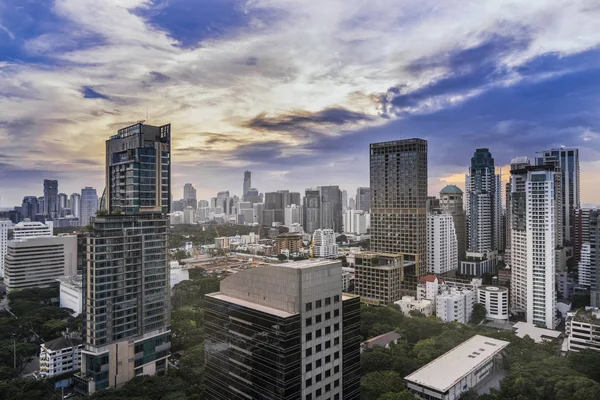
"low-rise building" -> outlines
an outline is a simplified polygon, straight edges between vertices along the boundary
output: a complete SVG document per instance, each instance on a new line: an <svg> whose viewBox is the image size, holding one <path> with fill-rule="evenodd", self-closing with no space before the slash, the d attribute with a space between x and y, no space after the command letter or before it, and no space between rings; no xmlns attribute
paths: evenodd
<svg viewBox="0 0 600 400"><path fill-rule="evenodd" d="M394 302L395 305L399 306L403 314L410 317L410 311L414 310L419 312L427 316L431 316L433 313L433 301L425 299L421 300L417 300L414 296L403 296L401 300Z"/></svg>
<svg viewBox="0 0 600 400"><path fill-rule="evenodd" d="M81 366L81 352L83 345L83 340L80 338L66 336L44 343L40 345L40 375L43 377L50 377L80 370Z"/></svg>
<svg viewBox="0 0 600 400"><path fill-rule="evenodd" d="M367 340L361 343L360 348L361 353L366 350L374 349L377 346L388 348L393 344L397 344L399 340L403 337L398 333L394 331L388 332Z"/></svg>
<svg viewBox="0 0 600 400"><path fill-rule="evenodd" d="M565 332L567 336L567 351L578 351L588 349L600 351L600 310L597 308L587 307L585 311L581 310L567 313Z"/></svg>
<svg viewBox="0 0 600 400"><path fill-rule="evenodd" d="M477 287L477 302L485 306L486 310L486 319L502 321L507 321L509 317L509 293L508 288L499 286L485 285Z"/></svg>
<svg viewBox="0 0 600 400"><path fill-rule="evenodd" d="M172 288L179 283L186 280L189 280L189 271L187 268L183 268L177 261L171 261L170 264L170 284Z"/></svg>
<svg viewBox="0 0 600 400"><path fill-rule="evenodd" d="M461 261L460 266L460 274L465 275L481 277L486 273L494 274L498 260L497 252L494 251L486 253L482 253L466 252L466 260Z"/></svg>
<svg viewBox="0 0 600 400"><path fill-rule="evenodd" d="M415 263L405 259L404 254L400 253L394 254L371 252L363 252L355 255L355 294L359 295L363 303L374 305L387 305L401 299L403 294L414 294L412 293L404 293L401 285L405 278L405 268L414 268Z"/></svg>
<svg viewBox="0 0 600 400"><path fill-rule="evenodd" d="M476 335L408 376L404 379L409 392L422 399L431 400L458 400L466 392L473 388L475 389L491 379L501 368L501 351L508 346L509 342L478 335Z"/></svg>
<svg viewBox="0 0 600 400"><path fill-rule="evenodd" d="M436 297L436 316L445 322L451 322L456 321L464 324L468 323L471 319L474 304L476 303L476 294L475 290L459 287L452 287L446 289Z"/></svg>
<svg viewBox="0 0 600 400"><path fill-rule="evenodd" d="M44 223L37 221L24 221L20 222L13 227L13 240L22 239L36 237L53 237L53 222L51 221Z"/></svg>
<svg viewBox="0 0 600 400"><path fill-rule="evenodd" d="M527 335L537 343L541 343L544 341L553 340L557 340L561 335L560 331L553 330L537 327L536 325L522 321L518 321L520 322L515 323L512 328L514 333L521 338L525 338Z"/></svg>
<svg viewBox="0 0 600 400"><path fill-rule="evenodd" d="M74 311L73 317L82 313L82 275L75 275L73 276L67 276L58 278L60 286L59 293L60 307L68 308Z"/></svg>
<svg viewBox="0 0 600 400"><path fill-rule="evenodd" d="M292 234L288 233L286 234L281 234L274 239L274 244L276 253L280 254L284 251L288 251L291 255L299 252L302 247L302 235L298 234Z"/></svg>

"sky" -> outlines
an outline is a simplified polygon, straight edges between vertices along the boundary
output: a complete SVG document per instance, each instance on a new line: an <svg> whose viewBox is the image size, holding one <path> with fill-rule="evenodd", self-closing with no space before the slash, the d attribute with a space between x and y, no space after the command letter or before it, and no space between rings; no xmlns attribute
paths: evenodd
<svg viewBox="0 0 600 400"><path fill-rule="evenodd" d="M223 189L241 195L244 170L252 170L252 185L262 192L287 189L303 192L306 187L334 184L354 195L356 187L369 185L369 143L415 137L428 139L430 195L449 183L464 187L464 176L475 148L488 147L506 176L511 158L562 146L580 148L582 203L600 203L600 2L596 0L500 0L245 0L0 0L0 207L19 205L24 195L42 195L43 179L59 179L59 191L69 194L89 185L103 190L105 140L118 129L145 119L151 125L172 124L173 198L181 198L185 182L195 185L199 199L208 199Z"/></svg>

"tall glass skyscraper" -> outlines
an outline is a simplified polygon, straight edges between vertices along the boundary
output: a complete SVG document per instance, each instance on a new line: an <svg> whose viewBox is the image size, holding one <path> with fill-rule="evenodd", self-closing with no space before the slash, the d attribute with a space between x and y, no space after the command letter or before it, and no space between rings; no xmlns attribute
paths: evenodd
<svg viewBox="0 0 600 400"><path fill-rule="evenodd" d="M97 192L95 188L90 187L86 187L81 190L80 203L80 222L81 226L86 226L90 224L91 218L95 216L99 208L99 202Z"/></svg>
<svg viewBox="0 0 600 400"><path fill-rule="evenodd" d="M44 182L44 215L51 218L57 217L58 213L58 181L45 179Z"/></svg>
<svg viewBox="0 0 600 400"><path fill-rule="evenodd" d="M247 202L248 196L248 191L250 190L251 186L251 171L245 171L244 174L243 188L242 199Z"/></svg>
<svg viewBox="0 0 600 400"><path fill-rule="evenodd" d="M92 232L85 238L88 254L84 269L83 308L85 338L81 371L76 377L78 391L88 394L106 388L118 387L138 375L151 375L167 370L167 359L170 353L170 293L167 244L169 226L168 213L170 209L170 125L156 127L139 123L121 130L107 141L106 204L108 215L100 215L92 219Z"/></svg>

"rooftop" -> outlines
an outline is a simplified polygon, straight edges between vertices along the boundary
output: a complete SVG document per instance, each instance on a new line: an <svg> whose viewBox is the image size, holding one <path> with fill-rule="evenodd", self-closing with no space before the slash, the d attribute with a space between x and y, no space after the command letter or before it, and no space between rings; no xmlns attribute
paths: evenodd
<svg viewBox="0 0 600 400"><path fill-rule="evenodd" d="M451 388L455 385L465 376L506 347L510 342L477 335L468 340L439 357L405 378L405 380L415 384L428 387L443 393Z"/></svg>
<svg viewBox="0 0 600 400"><path fill-rule="evenodd" d="M520 321L516 323L513 327L516 335L521 338L528 336L532 339L537 343L539 343L545 340L556 339L561 335L560 331L551 330L537 327L533 324L528 323Z"/></svg>
<svg viewBox="0 0 600 400"><path fill-rule="evenodd" d="M392 342L401 338L400 334L394 331L389 332L385 333L370 339L369 339L362 343L368 348L372 348L377 345L378 346L385 346Z"/></svg>
<svg viewBox="0 0 600 400"><path fill-rule="evenodd" d="M79 345L83 344L83 340L78 337L61 337L44 343L44 347L49 350L55 351L60 350L66 348L79 346Z"/></svg>
<svg viewBox="0 0 600 400"><path fill-rule="evenodd" d="M463 194L463 192L460 188L455 185L446 185L440 192L440 194Z"/></svg>
<svg viewBox="0 0 600 400"><path fill-rule="evenodd" d="M234 304L251 309L261 312L273 315L284 318L290 317L297 314L289 313L285 311L261 305L240 299L222 294L219 292L208 294L206 296Z"/></svg>
<svg viewBox="0 0 600 400"><path fill-rule="evenodd" d="M75 289L80 289L82 286L82 275L75 275L73 276L66 276L58 278L57 281L59 281L61 285L65 285Z"/></svg>
<svg viewBox="0 0 600 400"><path fill-rule="evenodd" d="M508 288L500 286L488 285L484 285L482 286L478 286L478 289L489 292L508 292Z"/></svg>
<svg viewBox="0 0 600 400"><path fill-rule="evenodd" d="M282 267L298 269L308 268L333 264L340 264L341 266L341 261L336 259L316 259L312 260L303 260L292 262L285 263L281 264L276 264L277 266Z"/></svg>

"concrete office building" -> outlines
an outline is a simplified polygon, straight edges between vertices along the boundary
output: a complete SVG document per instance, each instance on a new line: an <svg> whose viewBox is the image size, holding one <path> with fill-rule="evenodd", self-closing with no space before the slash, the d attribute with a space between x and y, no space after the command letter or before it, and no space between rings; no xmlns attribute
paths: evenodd
<svg viewBox="0 0 600 400"><path fill-rule="evenodd" d="M358 187L355 200L355 206L356 210L361 210L366 212L370 212L371 204L371 188L367 187Z"/></svg>
<svg viewBox="0 0 600 400"><path fill-rule="evenodd" d="M463 287L448 287L435 297L436 304L435 307L436 316L445 322L459 322L465 324L471 321L473 307L477 301L476 290Z"/></svg>
<svg viewBox="0 0 600 400"><path fill-rule="evenodd" d="M34 237L53 237L53 221L48 221L47 223L37 222L29 222L25 221L17 224L13 227L13 239L22 239Z"/></svg>
<svg viewBox="0 0 600 400"><path fill-rule="evenodd" d="M81 364L81 353L83 345L83 340L77 337L67 336L58 338L40 345L40 354L39 358L40 374L44 378L57 376L80 370Z"/></svg>
<svg viewBox="0 0 600 400"><path fill-rule="evenodd" d="M81 214L81 195L78 193L71 193L69 201L69 205L71 209L71 215L75 217L80 218Z"/></svg>
<svg viewBox="0 0 600 400"><path fill-rule="evenodd" d="M487 319L501 321L508 321L509 315L509 292L508 288L499 286L484 285L484 286L477 286L477 302L485 306L487 312L486 317Z"/></svg>
<svg viewBox="0 0 600 400"><path fill-rule="evenodd" d="M303 220L303 207L299 204L291 204L286 207L284 211L284 225L288 227L293 224L302 224Z"/></svg>
<svg viewBox="0 0 600 400"><path fill-rule="evenodd" d="M456 233L457 241L458 260L459 262L465 259L466 255L466 216L463 205L463 191L455 185L448 185L440 191L439 205L443 213L452 216L454 224L454 229Z"/></svg>
<svg viewBox="0 0 600 400"><path fill-rule="evenodd" d="M475 253L486 253L498 249L500 237L502 208L501 197L501 174L496 174L494 160L488 149L482 148L476 150L472 158L469 172L466 176L465 193L466 197L467 231L467 251Z"/></svg>
<svg viewBox="0 0 600 400"><path fill-rule="evenodd" d="M528 323L552 329L556 326L556 290L555 285L556 255L555 250L558 242L557 238L562 236L561 221L556 214L561 202L559 176L553 165L531 166L525 156L511 162L511 220L512 227L511 254L511 305L514 311L525 312Z"/></svg>
<svg viewBox="0 0 600 400"><path fill-rule="evenodd" d="M325 229L332 229L337 233L343 232L342 209L342 193L338 186L321 186L319 187L321 203L321 224L320 228Z"/></svg>
<svg viewBox="0 0 600 400"><path fill-rule="evenodd" d="M21 239L15 239L8 242L5 260L4 282L8 291L27 288L44 287L54 283L59 277L67 275L75 275L77 268L77 240L75 235L62 235L54 237L32 237Z"/></svg>
<svg viewBox="0 0 600 400"><path fill-rule="evenodd" d="M197 209L197 205L196 190L191 183L186 183L184 186L184 196L183 200L185 204L186 207L191 207L195 210Z"/></svg>
<svg viewBox="0 0 600 400"><path fill-rule="evenodd" d="M366 234L370 228L370 213L360 210L346 209L343 215L344 219L344 227L343 232L353 234Z"/></svg>
<svg viewBox="0 0 600 400"><path fill-rule="evenodd" d="M183 217L183 223L186 224L194 224L195 222L195 211L193 207L189 206L188 206L184 208Z"/></svg>
<svg viewBox="0 0 600 400"><path fill-rule="evenodd" d="M23 199L21 209L21 213L24 219L35 220L35 216L40 212L39 207L38 198L35 196L25 196Z"/></svg>
<svg viewBox="0 0 600 400"><path fill-rule="evenodd" d="M312 242L313 248L313 254L315 258L337 258L337 251L338 247L336 241L336 236L335 232L331 229L317 229L313 234Z"/></svg>
<svg viewBox="0 0 600 400"><path fill-rule="evenodd" d="M54 218L54 217L58 216L58 181L45 179L44 182L44 191L43 189L44 197L43 214L48 217Z"/></svg>
<svg viewBox="0 0 600 400"><path fill-rule="evenodd" d="M373 305L388 305L401 299L404 294L414 292L416 288L408 289L404 289L401 285L408 271L414 271L415 263L411 256L406 257L402 254L388 254L376 252L363 252L355 255L355 293L360 296L361 302Z"/></svg>
<svg viewBox="0 0 600 400"><path fill-rule="evenodd" d="M600 351L600 336L597 334L600 329L600 309L593 307L587 307L586 310L579 310L567 313L565 328L566 339L567 343L567 350L576 352L584 350L588 350Z"/></svg>
<svg viewBox="0 0 600 400"><path fill-rule="evenodd" d="M342 190L342 211L346 210L348 207L348 195L346 190Z"/></svg>
<svg viewBox="0 0 600 400"><path fill-rule="evenodd" d="M82 275L74 275L72 276L66 276L58 278L58 281L60 285L59 292L60 307L68 308L74 311L73 316L77 316L82 313L82 295L83 293L82 286L83 288Z"/></svg>
<svg viewBox="0 0 600 400"><path fill-rule="evenodd" d="M205 392L207 399L218 400L267 398L272 399L307 399L358 400L360 396L360 310L358 297L342 294L342 271L340 261L320 261L297 262L243 270L224 279L220 284L220 292L209 294L205 297L205 343L206 365Z"/></svg>
<svg viewBox="0 0 600 400"><path fill-rule="evenodd" d="M63 193L59 193L57 196L58 203L58 207L59 215L61 216L65 216L63 212L64 209L68 208L68 198L67 194Z"/></svg>
<svg viewBox="0 0 600 400"><path fill-rule="evenodd" d="M91 218L95 216L99 208L98 199L97 193L95 188L90 187L86 187L81 190L81 213L80 222L82 226L88 226L91 222Z"/></svg>
<svg viewBox="0 0 600 400"><path fill-rule="evenodd" d="M566 240L571 240L571 232L572 224L571 219L574 210L581 207L580 202L580 177L579 154L577 148L559 148L559 149L544 150L542 156L536 158L536 164L553 166L559 169L560 173L561 201L561 209L556 212L560 212L562 231L562 237Z"/></svg>
<svg viewBox="0 0 600 400"><path fill-rule="evenodd" d="M414 294L418 277L426 274L427 230L427 221L426 208L428 184L427 153L427 141L420 139L408 139L388 142L372 143L370 147L371 239L370 251L390 254L402 254L403 260L410 261L404 269L400 285L407 295ZM393 301L400 300L398 296Z"/></svg>
<svg viewBox="0 0 600 400"><path fill-rule="evenodd" d="M458 269L458 243L455 229L453 215L438 213L430 213L427 218L428 229L427 244L428 244L427 253L428 260L427 264L428 272L433 273L437 275L447 273Z"/></svg>
<svg viewBox="0 0 600 400"><path fill-rule="evenodd" d="M8 230L12 225L12 221L8 220L0 220L0 277L4 277L4 269L5 257L7 249L8 237Z"/></svg>
<svg viewBox="0 0 600 400"><path fill-rule="evenodd" d="M106 142L106 208L110 215L92 217L92 228L87 240L88 257L83 273L83 317L86 329L81 371L76 376L76 387L79 393L90 394L105 388L118 387L138 375L151 375L167 370L167 359L170 353L170 292L167 242L168 238L171 189L170 125L151 126L138 123L120 130ZM141 177L137 181L128 177Z"/></svg>
<svg viewBox="0 0 600 400"><path fill-rule="evenodd" d="M244 174L243 187L242 194L242 198L244 201L248 201L248 193L252 186L251 183L251 171L245 171Z"/></svg>
<svg viewBox="0 0 600 400"><path fill-rule="evenodd" d="M485 336L476 335L416 371L405 378L405 384L411 394L425 400L459 400L464 393L481 386L491 379L502 366L502 350L511 343Z"/></svg>
<svg viewBox="0 0 600 400"><path fill-rule="evenodd" d="M316 230L321 228L321 199L320 192L318 188L305 189L304 205L303 203L304 211L303 215L304 221L304 231L309 234L312 234Z"/></svg>
<svg viewBox="0 0 600 400"><path fill-rule="evenodd" d="M264 203L257 203L253 204L253 222L262 225L263 221L263 219Z"/></svg>

